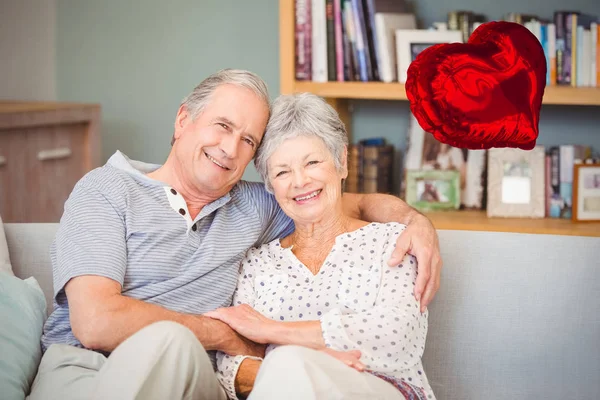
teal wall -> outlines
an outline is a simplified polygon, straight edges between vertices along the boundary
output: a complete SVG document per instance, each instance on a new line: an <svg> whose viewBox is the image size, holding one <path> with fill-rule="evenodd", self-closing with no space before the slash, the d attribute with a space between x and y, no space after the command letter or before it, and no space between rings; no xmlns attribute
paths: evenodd
<svg viewBox="0 0 600 400"><path fill-rule="evenodd" d="M265 79L274 98L279 93L278 0L174 0L170 1L148 0L57 0L57 97L63 101L99 102L103 108L102 132L104 161L118 149L135 159L161 163L168 154L174 119L180 100L207 75L221 68L232 67L252 70ZM539 144L545 145L573 143L589 144L600 150L600 107L544 106L541 114ZM443 19L449 10L470 9L497 20L506 12L535 13L548 19L554 10L565 8L563 0L537 0L526 3L518 0L421 0L415 3L415 10L424 24ZM355 140L370 136L384 136L400 149L404 149L409 113L408 103L396 101L354 101L353 128ZM600 16L600 0L570 0L568 8ZM251 164L244 177L250 180L260 180Z"/></svg>

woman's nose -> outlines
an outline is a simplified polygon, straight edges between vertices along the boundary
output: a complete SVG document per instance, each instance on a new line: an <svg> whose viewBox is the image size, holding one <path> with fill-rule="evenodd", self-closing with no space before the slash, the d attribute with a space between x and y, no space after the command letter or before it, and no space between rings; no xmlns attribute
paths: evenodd
<svg viewBox="0 0 600 400"><path fill-rule="evenodd" d="M303 172L305 171L296 171L293 173L294 179L294 185L297 187L301 187L307 184L309 180L309 178L306 173Z"/></svg>

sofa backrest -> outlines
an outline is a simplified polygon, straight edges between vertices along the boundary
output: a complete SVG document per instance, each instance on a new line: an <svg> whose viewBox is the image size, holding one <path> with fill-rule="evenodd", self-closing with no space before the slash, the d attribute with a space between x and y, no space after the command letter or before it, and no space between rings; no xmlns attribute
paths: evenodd
<svg viewBox="0 0 600 400"><path fill-rule="evenodd" d="M429 309L429 329L424 358L425 371L439 400L529 398L560 399L600 399L600 239L584 237L440 230L439 235L444 265L440 289ZM35 276L44 290L51 309L52 281L48 250L57 228L54 224L4 224L14 272L21 277Z"/></svg>

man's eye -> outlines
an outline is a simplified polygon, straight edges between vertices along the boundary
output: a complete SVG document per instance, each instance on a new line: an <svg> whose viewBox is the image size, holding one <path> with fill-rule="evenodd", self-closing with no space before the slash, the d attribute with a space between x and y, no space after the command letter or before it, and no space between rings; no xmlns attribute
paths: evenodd
<svg viewBox="0 0 600 400"><path fill-rule="evenodd" d="M248 144L253 147L255 147L255 145L253 141L251 139L245 138L244 141Z"/></svg>

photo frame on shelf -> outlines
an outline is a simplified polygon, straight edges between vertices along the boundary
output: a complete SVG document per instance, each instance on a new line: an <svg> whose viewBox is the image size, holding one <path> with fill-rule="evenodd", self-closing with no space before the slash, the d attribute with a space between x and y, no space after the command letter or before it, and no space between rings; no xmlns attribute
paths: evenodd
<svg viewBox="0 0 600 400"><path fill-rule="evenodd" d="M455 170L459 172L460 180L460 195L461 209L476 210L483 210L485 206L485 194L487 174L487 150L474 150L457 148L440 142L431 134L422 129L415 117L411 115L408 132L407 143L407 151L405 159L405 170ZM406 181L405 177L401 187L404 188ZM400 192L403 197L405 192Z"/></svg>
<svg viewBox="0 0 600 400"><path fill-rule="evenodd" d="M600 163L593 164L574 164L573 187L573 205L572 220L580 222L584 221L595 222L600 221Z"/></svg>
<svg viewBox="0 0 600 400"><path fill-rule="evenodd" d="M459 171L442 171L436 170L428 171L410 170L406 172L407 181L406 188L406 203L423 212L446 210L457 210L460 206Z"/></svg>
<svg viewBox="0 0 600 400"><path fill-rule="evenodd" d="M417 56L420 52L429 47L436 44L447 43L463 43L461 31L447 30L401 29L395 31L397 64L398 68L397 76L400 83L405 83L407 78L407 71L410 64Z"/></svg>
<svg viewBox="0 0 600 400"><path fill-rule="evenodd" d="M533 149L527 151L514 148L493 148L488 151L488 184L487 213L488 217L504 217L541 218L545 217L545 152L543 146L537 146Z"/></svg>

